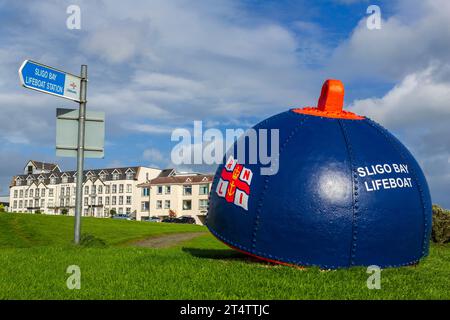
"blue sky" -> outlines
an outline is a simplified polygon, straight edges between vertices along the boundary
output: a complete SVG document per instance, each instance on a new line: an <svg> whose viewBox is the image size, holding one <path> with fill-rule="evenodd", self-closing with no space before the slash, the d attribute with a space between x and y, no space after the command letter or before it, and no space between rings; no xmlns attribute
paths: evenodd
<svg viewBox="0 0 450 320"><path fill-rule="evenodd" d="M0 16L2 23L0 31L0 101L2 109L2 129L0 133L0 194L7 193L11 176L19 172L29 158L60 163L64 169L75 169L75 159L55 157L55 109L59 107L76 108L76 103L27 90L19 86L17 71L23 59L33 59L77 74L82 63L89 65L88 109L107 112L105 159L87 159L87 168L127 165L171 166L169 153L176 143L170 141L170 132L177 127L192 129L194 120L203 120L205 125L220 128L248 128L263 119L293 106L315 105L324 78L339 78L346 84L346 108L368 116L384 125L401 139L419 160L427 176L434 202L450 207L450 114L449 110L450 86L450 4L444 0L425 0L366 1L362 0L294 1L219 0L211 1L163 0L143 1L5 1L0 0ZM383 21L381 30L367 30L366 25L366 9L372 3L381 7ZM81 7L81 30L66 29L66 7L75 3Z"/></svg>

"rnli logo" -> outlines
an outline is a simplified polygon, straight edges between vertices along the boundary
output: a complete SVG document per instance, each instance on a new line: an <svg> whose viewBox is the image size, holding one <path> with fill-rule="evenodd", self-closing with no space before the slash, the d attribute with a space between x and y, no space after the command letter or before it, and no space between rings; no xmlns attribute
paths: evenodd
<svg viewBox="0 0 450 320"><path fill-rule="evenodd" d="M231 155L226 164L222 170L221 175L216 190L217 195L223 198L227 201L241 207L246 210L248 210L248 201L250 194L250 187L253 174L251 170L238 163Z"/></svg>

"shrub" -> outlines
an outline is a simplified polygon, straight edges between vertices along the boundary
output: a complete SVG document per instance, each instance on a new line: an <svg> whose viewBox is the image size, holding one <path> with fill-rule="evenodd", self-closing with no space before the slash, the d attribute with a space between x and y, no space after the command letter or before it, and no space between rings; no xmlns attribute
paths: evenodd
<svg viewBox="0 0 450 320"><path fill-rule="evenodd" d="M432 241L442 244L450 242L450 210L443 209L437 205L433 205L432 233Z"/></svg>
<svg viewBox="0 0 450 320"><path fill-rule="evenodd" d="M111 217L115 216L116 215L116 211L113 209L111 209L109 213Z"/></svg>
<svg viewBox="0 0 450 320"><path fill-rule="evenodd" d="M41 214L41 209L40 211L39 209L35 211L35 214Z"/></svg>
<svg viewBox="0 0 450 320"><path fill-rule="evenodd" d="M102 239L95 236L91 234L82 234L80 240L80 245L84 247L104 247L106 246L106 242Z"/></svg>
<svg viewBox="0 0 450 320"><path fill-rule="evenodd" d="M0 212L5 212L5 208L3 204L0 203Z"/></svg>
<svg viewBox="0 0 450 320"><path fill-rule="evenodd" d="M61 212L62 215L67 215L68 214L68 210L66 209L62 209Z"/></svg>

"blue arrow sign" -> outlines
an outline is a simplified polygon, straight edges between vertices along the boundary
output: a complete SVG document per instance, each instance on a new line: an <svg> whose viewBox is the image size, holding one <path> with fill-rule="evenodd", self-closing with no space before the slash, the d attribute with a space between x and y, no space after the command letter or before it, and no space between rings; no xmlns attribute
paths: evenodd
<svg viewBox="0 0 450 320"><path fill-rule="evenodd" d="M25 60L19 70L19 75L22 85L27 88L58 96L80 102L80 96L81 78L77 76L29 60Z"/></svg>

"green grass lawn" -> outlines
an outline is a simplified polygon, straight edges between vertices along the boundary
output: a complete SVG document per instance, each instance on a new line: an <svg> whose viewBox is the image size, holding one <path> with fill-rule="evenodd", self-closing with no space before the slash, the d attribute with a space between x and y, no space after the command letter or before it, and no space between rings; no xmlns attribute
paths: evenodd
<svg viewBox="0 0 450 320"><path fill-rule="evenodd" d="M71 244L73 229L73 217L20 214L0 214L0 299L450 299L450 245L432 245L429 256L417 266L383 270L381 276L381 290L369 290L366 286L367 275L365 267L323 272L317 268L300 269L257 262L226 247L209 234L168 248L153 249L129 246L132 240L178 232L201 231L207 229L200 226L154 223L88 218L82 218L82 231L103 239L107 243L107 247L76 247ZM65 272L69 265L78 265L81 269L81 290L69 290L65 284L69 275Z"/></svg>

